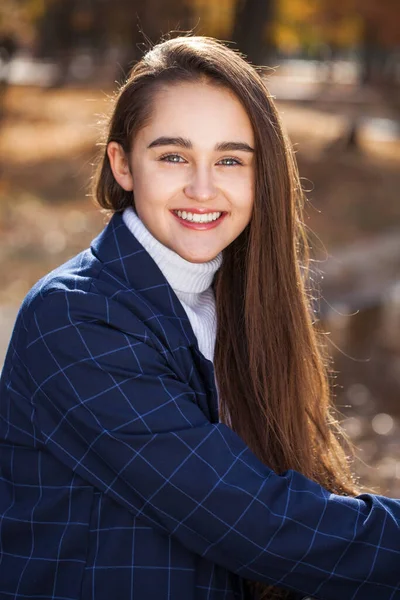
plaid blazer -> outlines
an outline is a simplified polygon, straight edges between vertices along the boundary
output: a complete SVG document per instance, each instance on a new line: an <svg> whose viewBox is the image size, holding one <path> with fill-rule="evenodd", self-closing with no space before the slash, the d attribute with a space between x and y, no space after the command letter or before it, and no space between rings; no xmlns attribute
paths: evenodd
<svg viewBox="0 0 400 600"><path fill-rule="evenodd" d="M232 429L218 422L217 397L212 364L201 355L184 309L152 259L129 232L118 214L88 249L40 281L25 299L17 320L2 375L0 403L0 599L107 600L231 600L245 597L243 578L258 580L326 600L400 600L400 502L372 495L350 498L335 496L293 470L278 476L258 461Z"/></svg>

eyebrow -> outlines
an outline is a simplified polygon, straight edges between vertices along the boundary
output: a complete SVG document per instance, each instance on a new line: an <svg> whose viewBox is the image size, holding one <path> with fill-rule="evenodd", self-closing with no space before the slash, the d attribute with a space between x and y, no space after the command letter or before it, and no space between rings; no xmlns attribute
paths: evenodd
<svg viewBox="0 0 400 600"><path fill-rule="evenodd" d="M186 149L192 149L193 145L191 141L185 138L179 137L167 137L163 136L158 138L151 142L148 146L149 150L151 148L163 146L177 146L182 147ZM215 145L215 151L223 152L228 151L242 151L252 153L254 153L254 149L248 144L244 142L235 142L222 142Z"/></svg>

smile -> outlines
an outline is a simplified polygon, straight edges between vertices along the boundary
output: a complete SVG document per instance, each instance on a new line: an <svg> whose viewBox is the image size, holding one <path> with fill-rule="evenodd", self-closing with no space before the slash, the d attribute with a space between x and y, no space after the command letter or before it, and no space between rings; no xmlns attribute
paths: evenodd
<svg viewBox="0 0 400 600"><path fill-rule="evenodd" d="M216 212L204 213L202 214L189 212L185 211L175 210L174 213L180 218L187 221L197 223L209 223L215 221L221 217L222 213L220 212Z"/></svg>

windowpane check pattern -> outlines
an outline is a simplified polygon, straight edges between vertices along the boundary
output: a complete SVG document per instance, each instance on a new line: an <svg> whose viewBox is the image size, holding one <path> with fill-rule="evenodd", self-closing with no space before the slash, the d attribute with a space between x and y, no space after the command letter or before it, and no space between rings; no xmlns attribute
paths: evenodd
<svg viewBox="0 0 400 600"><path fill-rule="evenodd" d="M235 433L218 421L217 397L212 364L202 356L183 308L156 265L124 225L120 215L115 215L89 249L41 280L27 296L19 313L2 374L0 396L0 599L105 600L227 600L247 598L243 579L258 580L293 590L297 599L307 596L329 600L400 600L400 501L366 494L355 498L337 497L292 470L279 476L259 462Z"/></svg>

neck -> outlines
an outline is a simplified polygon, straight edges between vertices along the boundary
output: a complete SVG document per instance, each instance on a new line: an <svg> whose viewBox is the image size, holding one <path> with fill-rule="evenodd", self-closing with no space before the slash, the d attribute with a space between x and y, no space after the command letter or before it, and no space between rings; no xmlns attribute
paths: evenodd
<svg viewBox="0 0 400 600"><path fill-rule="evenodd" d="M170 285L176 292L191 293L197 294L203 292L211 286L215 274L222 262L222 253L218 254L213 260L203 263L192 263L186 260L157 240L148 230L132 208L130 207L124 211L123 216L124 221L128 228L157 264Z"/></svg>

